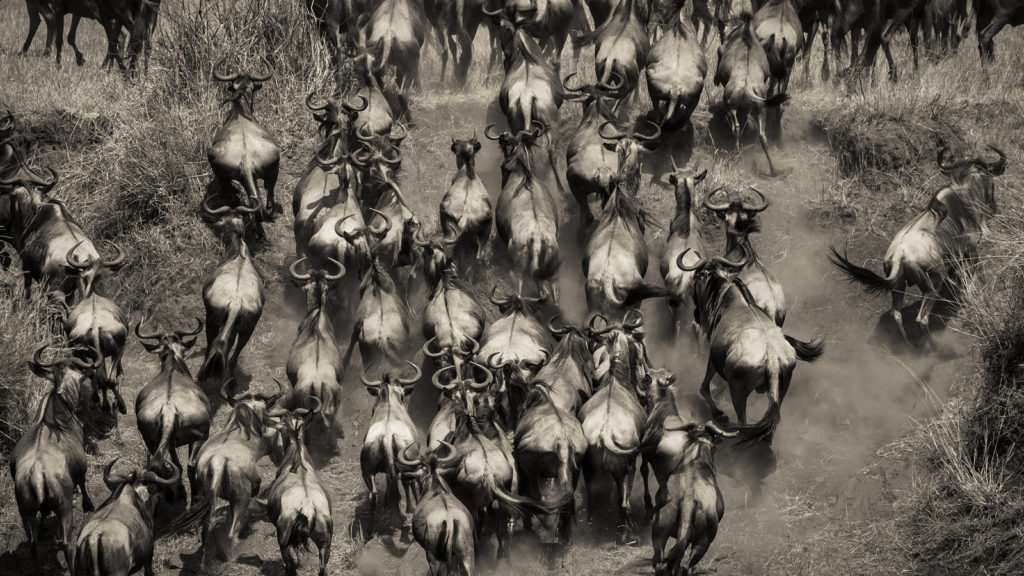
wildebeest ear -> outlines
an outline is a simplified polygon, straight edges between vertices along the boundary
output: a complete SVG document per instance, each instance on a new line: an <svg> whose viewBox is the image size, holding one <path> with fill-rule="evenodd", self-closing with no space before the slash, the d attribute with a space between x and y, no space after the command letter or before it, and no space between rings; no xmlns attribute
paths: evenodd
<svg viewBox="0 0 1024 576"><path fill-rule="evenodd" d="M604 147L608 150L614 152L617 148L617 144L615 143L603 143Z"/></svg>
<svg viewBox="0 0 1024 576"><path fill-rule="evenodd" d="M694 182L700 182L704 180L706 178L707 174L707 169L704 169L697 175L693 178Z"/></svg>
<svg viewBox="0 0 1024 576"><path fill-rule="evenodd" d="M181 342L182 346L186 349L189 349L194 346L197 340L197 338L193 337L194 338L186 339L182 339Z"/></svg>
<svg viewBox="0 0 1024 576"><path fill-rule="evenodd" d="M673 185L678 185L678 179L675 173L673 173L669 175L669 182Z"/></svg>
<svg viewBox="0 0 1024 576"><path fill-rule="evenodd" d="M379 389L375 387L366 386L366 390L370 393L371 396L377 397L379 394Z"/></svg>
<svg viewBox="0 0 1024 576"><path fill-rule="evenodd" d="M473 148L475 154L481 150L481 143L477 140L474 139L473 144Z"/></svg>

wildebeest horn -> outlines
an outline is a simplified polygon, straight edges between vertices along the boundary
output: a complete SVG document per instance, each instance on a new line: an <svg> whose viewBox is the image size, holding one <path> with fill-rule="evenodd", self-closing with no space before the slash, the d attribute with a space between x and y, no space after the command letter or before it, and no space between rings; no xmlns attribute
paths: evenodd
<svg viewBox="0 0 1024 576"><path fill-rule="evenodd" d="M360 375L360 379L364 386L368 388L379 388L383 384L383 380L368 380L365 373Z"/></svg>
<svg viewBox="0 0 1024 576"><path fill-rule="evenodd" d="M557 314L549 319L547 327L549 331L554 335L563 335L568 333L572 330L572 326L568 325L562 328L556 328L554 325L554 321L561 318L562 314Z"/></svg>
<svg viewBox="0 0 1024 576"><path fill-rule="evenodd" d="M102 479L109 486L119 484L129 479L128 478L119 474L117 475L112 475L113 467L122 459L118 456L104 467Z"/></svg>
<svg viewBox="0 0 1024 576"><path fill-rule="evenodd" d="M117 244L111 241L107 241L107 244L116 252L116 256L108 260L101 260L101 264L108 269L115 270L119 269L123 264L125 260L125 254L122 248Z"/></svg>
<svg viewBox="0 0 1024 576"><path fill-rule="evenodd" d="M36 349L34 353L32 362L38 366L42 368L47 369L52 368L56 363L55 361L47 363L42 361L42 355L45 350L50 347L50 343L46 343Z"/></svg>
<svg viewBox="0 0 1024 576"><path fill-rule="evenodd" d="M492 286L492 290L489 296L489 301L497 307L501 307L506 305L510 302L511 298L507 297L499 299L497 296L498 285Z"/></svg>
<svg viewBox="0 0 1024 576"><path fill-rule="evenodd" d="M353 235L343 230L342 226L349 218L353 218L355 214L349 214L339 219L334 227L335 233L339 236L351 241L350 239Z"/></svg>
<svg viewBox="0 0 1024 576"><path fill-rule="evenodd" d="M360 95L355 96L362 102L361 106L357 107L342 101L341 105L344 109L350 112L359 112L365 110L368 106L368 99Z"/></svg>
<svg viewBox="0 0 1024 576"><path fill-rule="evenodd" d="M509 365L514 361L511 360L506 360L502 362L498 363L495 360L495 358L501 355L501 352L493 352L487 359L487 363L490 368L496 370L501 369Z"/></svg>
<svg viewBox="0 0 1024 576"><path fill-rule="evenodd" d="M580 92L584 90L585 86L581 84L578 88L573 88L569 86L569 82L573 77L577 76L577 72L575 72L564 78L562 83L565 90L571 92Z"/></svg>
<svg viewBox="0 0 1024 576"><path fill-rule="evenodd" d="M422 375L422 372L419 366L412 362L407 361L407 364L412 367L413 371L413 376L405 378L400 377L395 380L404 386L405 386L417 383L420 379Z"/></svg>
<svg viewBox="0 0 1024 576"><path fill-rule="evenodd" d="M988 162L984 161L979 157L976 163L982 166L985 170L994 175L1001 175L1004 173L1007 163L1007 158L1003 151L992 145L987 145L987 147L996 153L999 158L994 162Z"/></svg>
<svg viewBox="0 0 1024 576"><path fill-rule="evenodd" d="M761 204L753 207L748 207L744 205L744 209L748 211L757 213L765 210L769 206L769 202L765 195L754 186L750 185L749 187L752 191L758 195L761 201Z"/></svg>
<svg viewBox="0 0 1024 576"><path fill-rule="evenodd" d="M690 272L698 270L706 264L706 260L697 251L693 250L694 255L698 257L698 262L692 266L688 266L684 264L684 259L687 253L691 252L692 248L688 248L677 257L676 264L679 269L683 271Z"/></svg>
<svg viewBox="0 0 1024 576"><path fill-rule="evenodd" d="M274 74L274 67L267 65L261 70L262 74L248 74L251 81L258 82L264 82L270 79Z"/></svg>
<svg viewBox="0 0 1024 576"><path fill-rule="evenodd" d="M446 467L451 465L458 461L458 453L453 445L443 440L439 440L439 447L441 446L445 447L448 453L445 457L437 459L437 466L442 467Z"/></svg>
<svg viewBox="0 0 1024 576"><path fill-rule="evenodd" d="M311 277L311 273L302 274L298 272L298 268L301 263L307 261L309 257L302 257L293 262L289 267L289 273L292 279L297 282L307 282Z"/></svg>
<svg viewBox="0 0 1024 576"><path fill-rule="evenodd" d="M625 314L623 320L623 326L630 331L640 328L643 324L643 318L640 310L631 307ZM629 321L626 319L631 315L635 316L635 320Z"/></svg>
<svg viewBox="0 0 1024 576"><path fill-rule="evenodd" d="M628 136L617 129L611 121L605 121L599 128L599 135L603 138L609 140L619 140ZM615 134L606 134L605 129L610 126L615 130Z"/></svg>
<svg viewBox="0 0 1024 576"><path fill-rule="evenodd" d="M709 420L704 426L705 430L709 430L718 435L725 437L735 437L739 435L738 431L727 432L715 423L714 420Z"/></svg>
<svg viewBox="0 0 1024 576"><path fill-rule="evenodd" d="M251 214L256 212L260 210L260 205L258 201L255 205L241 204L232 209L238 212L244 214ZM247 197L247 201L249 200Z"/></svg>
<svg viewBox="0 0 1024 576"><path fill-rule="evenodd" d="M738 261L731 261L723 257L714 257L710 260L717 264L733 268L742 268L749 262L749 254L744 248L742 260Z"/></svg>
<svg viewBox="0 0 1024 576"><path fill-rule="evenodd" d="M170 468L172 471L171 476L164 478L160 476L153 470L148 470L142 475L141 480L154 484L162 486L173 486L177 484L181 477L181 471L179 467L165 460L164 462L165 468Z"/></svg>
<svg viewBox="0 0 1024 576"><path fill-rule="evenodd" d="M334 274L324 274L324 280L331 282L341 279L346 273L346 269L344 265L340 262L332 258L328 258L328 261L334 265L337 269L337 272Z"/></svg>
<svg viewBox="0 0 1024 576"><path fill-rule="evenodd" d="M398 462L402 465L411 468L419 467L421 463L421 458L417 457L414 461L409 454L410 450L414 447L419 447L415 442L406 446L406 448L397 455Z"/></svg>
<svg viewBox="0 0 1024 576"><path fill-rule="evenodd" d="M175 330L174 333L179 337L195 336L201 331L203 327L203 323L202 319L197 316L195 318L197 325L195 329L191 330Z"/></svg>
<svg viewBox="0 0 1024 576"><path fill-rule="evenodd" d="M594 314L588 324L588 331L592 337L605 334L615 329L615 326L610 324L604 316L600 314ZM596 329L596 320L600 318L606 326L600 330Z"/></svg>
<svg viewBox="0 0 1024 576"><path fill-rule="evenodd" d="M212 196L209 196L203 200L201 204L203 210L207 215L211 216L215 216L229 212L232 207L225 205L215 209L211 207L210 202L212 200Z"/></svg>
<svg viewBox="0 0 1024 576"><path fill-rule="evenodd" d="M375 213L383 219L383 226L379 229L369 228L372 233L378 236L384 237L390 232L392 225L390 218L382 212L374 208L369 208L370 211Z"/></svg>
<svg viewBox="0 0 1024 576"><path fill-rule="evenodd" d="M470 386L475 389L486 389L493 381L493 374L488 368L475 361L471 361L469 365L475 366L484 373L485 377L483 381L471 380L470 382ZM510 361L505 364L512 363ZM493 358L494 354L490 357ZM490 363L490 358L488 362Z"/></svg>
<svg viewBox="0 0 1024 576"><path fill-rule="evenodd" d="M715 204L711 202L711 198L713 198L715 194L723 189L721 187L708 194L703 203L705 208L713 212L717 212L729 209L730 203L727 201L719 204Z"/></svg>
<svg viewBox="0 0 1024 576"><path fill-rule="evenodd" d="M383 162L392 166L396 166L400 164L402 160L401 150L393 144L389 147L394 153L393 157L389 157L383 152L378 153L378 155Z"/></svg>
<svg viewBox="0 0 1024 576"><path fill-rule="evenodd" d="M640 141L652 141L658 139L661 135L662 131L660 125L650 121L647 122L656 128L653 133L649 135L641 134L634 131L633 136L634 139Z"/></svg>
<svg viewBox="0 0 1024 576"><path fill-rule="evenodd" d="M426 341L422 346L422 350L425 356L432 358L438 358L444 356L444 349L440 349L439 351L435 352L431 350L431 343L437 342L437 336L435 335Z"/></svg>
<svg viewBox="0 0 1024 576"><path fill-rule="evenodd" d="M91 261L87 260L83 262L78 260L74 253L86 240L81 240L69 249L65 257L67 264L72 267L81 270L88 269L91 265Z"/></svg>
<svg viewBox="0 0 1024 576"><path fill-rule="evenodd" d="M315 407L311 409L302 408L298 408L292 411L292 415L298 417L309 418L318 414L319 414L322 409L322 400L317 396L309 396L310 400L315 404Z"/></svg>
<svg viewBox="0 0 1024 576"><path fill-rule="evenodd" d="M282 382L275 378L271 378L275 383L277 387L277 393L268 396L266 395L262 396L265 403L268 406L272 405L277 402L280 398L284 396L286 389Z"/></svg>
<svg viewBox="0 0 1024 576"><path fill-rule="evenodd" d="M432 378L432 382L435 387L441 390L451 390L455 388L457 384L454 380L458 377L457 373L448 385L441 384L441 375L448 370L455 371L455 366L447 366L435 372Z"/></svg>
<svg viewBox="0 0 1024 576"><path fill-rule="evenodd" d="M328 108L331 103L327 100L323 100L323 104L314 104L313 99L315 96L315 92L310 92L307 96L305 102L306 106L310 111L315 112L322 111Z"/></svg>
<svg viewBox="0 0 1024 576"><path fill-rule="evenodd" d="M76 357L72 356L69 360L74 367L80 370L90 370L98 368L101 364L103 359L102 352L94 346L90 345L91 346L84 346L76 347L74 351L91 351L93 354L93 360L90 362L86 362Z"/></svg>
<svg viewBox="0 0 1024 576"><path fill-rule="evenodd" d="M413 235L413 241L415 245L422 247L426 247L433 246L431 242L424 239L422 229L417 229Z"/></svg>
<svg viewBox="0 0 1024 576"><path fill-rule="evenodd" d="M340 151L341 147L336 140L335 145L331 147L332 156L325 158L318 151L314 158L318 166L324 171L328 171L334 168L344 157L344 153Z"/></svg>
<svg viewBox="0 0 1024 576"><path fill-rule="evenodd" d="M492 129L495 129L496 124L489 124L485 129L485 137L491 140L497 140L500 138L500 134L492 136L491 133Z"/></svg>
<svg viewBox="0 0 1024 576"><path fill-rule="evenodd" d="M488 10L485 3L485 5L481 7L482 12L487 16L492 17L497 17L502 15L503 11L503 7L499 7L498 9L492 10Z"/></svg>
<svg viewBox="0 0 1024 576"><path fill-rule="evenodd" d="M361 123L356 130L355 135L357 139L363 142L372 142L374 135L370 130L367 122Z"/></svg>
<svg viewBox="0 0 1024 576"><path fill-rule="evenodd" d="M236 380L233 378L229 378L222 384L219 390L220 396L232 407L237 399L229 393L229 388L235 384Z"/></svg>
<svg viewBox="0 0 1024 576"><path fill-rule="evenodd" d="M224 56L214 67L213 72L213 76L216 80L225 82L229 82L235 80L240 77L241 74L237 73L230 75L224 76L217 71L227 62L228 58Z"/></svg>
<svg viewBox="0 0 1024 576"><path fill-rule="evenodd" d="M148 319L144 316L136 325L134 330L136 335L139 339L156 339L161 338L162 334L158 332L154 332L150 334L143 334L141 329L143 325Z"/></svg>

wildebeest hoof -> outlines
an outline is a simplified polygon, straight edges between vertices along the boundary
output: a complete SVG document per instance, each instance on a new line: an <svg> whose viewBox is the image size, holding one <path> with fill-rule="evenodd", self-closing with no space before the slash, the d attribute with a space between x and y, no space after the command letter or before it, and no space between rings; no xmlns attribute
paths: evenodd
<svg viewBox="0 0 1024 576"><path fill-rule="evenodd" d="M76 55L76 63L78 66L82 66L85 64L85 60L83 56L79 55Z"/></svg>
<svg viewBox="0 0 1024 576"><path fill-rule="evenodd" d="M122 399L118 399L117 402L117 408L119 413L125 416L126 412L126 407L125 403Z"/></svg>

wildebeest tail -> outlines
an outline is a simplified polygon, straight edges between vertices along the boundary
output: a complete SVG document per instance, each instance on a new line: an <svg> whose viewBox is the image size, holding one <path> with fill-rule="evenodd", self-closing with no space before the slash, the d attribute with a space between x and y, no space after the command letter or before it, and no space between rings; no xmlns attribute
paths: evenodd
<svg viewBox="0 0 1024 576"><path fill-rule="evenodd" d="M572 527L575 522L575 501L572 497L574 492L573 479L575 472L575 450L571 443L564 439L557 447L557 453L559 460L558 482L571 498L559 512L558 533L563 540L567 542L571 539L571 533Z"/></svg>
<svg viewBox="0 0 1024 576"><path fill-rule="evenodd" d="M789 94L777 94L765 100L765 104L766 108L776 108L789 101Z"/></svg>
<svg viewBox="0 0 1024 576"><path fill-rule="evenodd" d="M246 190L247 195L246 204L249 204L249 199L253 199L257 201L261 209L266 209L264 200L260 198L259 192L255 182L252 165L242 166L243 186Z"/></svg>
<svg viewBox="0 0 1024 576"><path fill-rule="evenodd" d="M807 362L813 362L820 358L824 351L824 342L817 337L809 342L803 342L785 334L786 341L794 348L798 359Z"/></svg>
<svg viewBox="0 0 1024 576"><path fill-rule="evenodd" d="M198 381L204 381L213 376L219 374L223 377L228 366L227 362L229 341L234 331L234 327L240 311L240 304L236 302L230 305L227 317L220 331L212 342L208 343L206 359L198 374Z"/></svg>
<svg viewBox="0 0 1024 576"><path fill-rule="evenodd" d="M438 536L439 540L435 548L440 552L439 557L447 564L451 562L453 555L453 546L457 536L457 524L454 520L446 519L442 521Z"/></svg>
<svg viewBox="0 0 1024 576"><path fill-rule="evenodd" d="M669 566L677 565L681 563L688 547L689 547L692 534L695 532L699 533L694 524L696 517L701 516L700 511L694 509L700 505L693 500L687 499L686 501L680 502L677 514L679 515L677 521L678 531L676 535L676 541L672 547L668 550L663 558L662 562Z"/></svg>
<svg viewBox="0 0 1024 576"><path fill-rule="evenodd" d="M302 511L297 511L295 517L286 523L279 539L282 546L301 548L307 551L310 550L309 540L310 528L310 521Z"/></svg>
<svg viewBox="0 0 1024 576"><path fill-rule="evenodd" d="M645 283L630 290L621 304L624 307L630 307L644 300L651 298L666 298L672 296L673 292L663 287Z"/></svg>
<svg viewBox="0 0 1024 576"><path fill-rule="evenodd" d="M573 494L564 494L558 501L551 503L541 503L528 497L511 494L499 485L494 484L492 480L491 492L500 507L509 513L517 517L526 518L548 515L560 510L573 500Z"/></svg>
<svg viewBox="0 0 1024 576"><path fill-rule="evenodd" d="M769 407L761 420L752 425L739 426L739 430L741 437L740 441L745 444L755 443L759 441L770 442L781 418L781 400L780 389L781 369L776 362L769 362L769 366L765 367L765 377L768 383Z"/></svg>
<svg viewBox="0 0 1024 576"><path fill-rule="evenodd" d="M385 455L387 471L387 485L386 502L396 502L400 500L399 487L399 474L395 462L395 457L399 450L395 436L392 435L390 445L384 449Z"/></svg>
<svg viewBox="0 0 1024 576"><path fill-rule="evenodd" d="M677 110L681 109L685 110L685 107L680 107L680 95L674 93L669 100L666 112L664 119L665 122L670 122L675 114Z"/></svg>
<svg viewBox="0 0 1024 576"><path fill-rule="evenodd" d="M851 263L846 256L840 254L835 248L831 247L830 261L838 268L847 275L849 279L862 285L869 294L875 294L885 291L890 291L894 289L901 272L901 260L897 258L888 277L883 277L870 270Z"/></svg>

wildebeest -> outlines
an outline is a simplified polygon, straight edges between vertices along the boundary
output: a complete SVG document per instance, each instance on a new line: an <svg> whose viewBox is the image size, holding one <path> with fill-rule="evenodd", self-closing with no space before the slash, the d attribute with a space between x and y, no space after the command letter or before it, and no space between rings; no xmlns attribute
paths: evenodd
<svg viewBox="0 0 1024 576"><path fill-rule="evenodd" d="M300 549L308 550L310 540L317 545L319 556L319 576L326 576L333 534L333 522L330 497L311 462L305 444L307 427L321 409L317 398L311 410L300 408L285 418L283 429L286 435L287 451L278 468L276 477L269 491L267 501L267 513L270 520L276 527L277 537L287 576L296 576Z"/></svg>
<svg viewBox="0 0 1024 576"><path fill-rule="evenodd" d="M767 0L753 17L752 25L767 57L771 78L768 88L768 99L776 103L770 107L779 145L782 146L782 103L788 96L788 85L797 55L804 50L804 37L801 23L794 0Z"/></svg>
<svg viewBox="0 0 1024 576"><path fill-rule="evenodd" d="M75 52L76 62L79 66L83 65L85 60L83 55L76 45L76 36L78 24L81 18L94 19L100 19L96 3L89 0L71 0L66 2L59 0L27 0L26 4L29 20L29 29L20 53L24 55L28 52L38 28L41 18L45 20L47 36L43 57L49 57L51 53L51 45L55 45L57 65L60 65L63 42L64 16L71 13L73 19L67 38L69 44Z"/></svg>
<svg viewBox="0 0 1024 576"><path fill-rule="evenodd" d="M594 361L589 349L589 344L583 330L578 327L563 322L561 326L555 326L556 316L548 321L548 329L558 340L548 360L534 376L533 380L547 383L548 395L556 406L568 414L576 414L581 406L589 399L593 392L594 372Z"/></svg>
<svg viewBox="0 0 1024 576"><path fill-rule="evenodd" d="M276 203L274 194L279 171L280 150L270 135L256 120L254 114L254 97L264 82L271 78L272 72L253 74L238 72L228 75L219 71L226 64L226 57L214 69L214 79L228 83L228 96L225 102L230 104L230 110L208 149L207 156L214 173L224 191L233 190L233 182L239 182L247 197L240 203L243 207L254 203L260 208L259 218L273 220L282 210L280 204ZM262 180L266 193L265 199L260 193L255 180ZM262 241L264 234L257 218L257 237Z"/></svg>
<svg viewBox="0 0 1024 576"><path fill-rule="evenodd" d="M994 60L994 38L1006 25L1017 26L1024 24L1024 0L974 0L974 11L976 15L976 26L978 38L979 50L982 59L990 61Z"/></svg>
<svg viewBox="0 0 1024 576"><path fill-rule="evenodd" d="M157 536L153 521L154 509L162 489L176 486L180 481L181 470L166 462L161 470L166 476L152 470L141 471L134 469L127 473L112 471L120 458L116 458L105 467L102 479L112 494L84 524L76 542L72 576L127 576L141 569L147 575L153 575L153 561L154 541Z"/></svg>
<svg viewBox="0 0 1024 576"><path fill-rule="evenodd" d="M399 455L399 462L403 469L402 474L416 479L422 485L422 493L413 516L413 536L426 553L431 576L445 576L461 572L467 575L474 574L476 547L476 530L473 517L463 504L453 494L445 478L461 465L461 456L451 444L442 441L446 454L441 458L434 451L412 459L409 447Z"/></svg>
<svg viewBox="0 0 1024 576"><path fill-rule="evenodd" d="M609 473L616 484L614 495L618 523L617 528L619 544L635 542L634 526L629 501L645 419L644 409L640 403L628 360L625 356L615 354L610 359L610 366L598 385L593 395L580 410L579 414L587 444L587 450L581 466L587 489L587 518L592 521L597 508L594 499L594 480L599 472Z"/></svg>
<svg viewBox="0 0 1024 576"><path fill-rule="evenodd" d="M593 32L573 41L578 44L594 42L597 87L619 100L634 92L638 85L640 71L646 67L651 46L646 27L641 20L640 8L646 7L646 3L639 0L617 0L607 18Z"/></svg>
<svg viewBox="0 0 1024 576"><path fill-rule="evenodd" d="M832 247L832 262L853 281L862 284L868 293L891 292L892 301L891 314L905 341L909 341L903 327L901 310L908 286L917 286L921 291L922 302L916 318L927 336L929 344L934 350L936 346L928 332L928 321L931 311L946 279L945 272L950 261L962 256L955 249L959 238L978 220L965 189L971 185L967 182L954 182L933 194L926 208L916 215L896 233L885 254L884 265L885 276L881 276L868 269L854 264Z"/></svg>
<svg viewBox="0 0 1024 576"><path fill-rule="evenodd" d="M518 296L497 297L496 287L492 291L490 300L502 315L485 328L477 357L498 364L514 363L518 365L525 364L539 366L545 363L549 356L554 344L552 336L533 315L540 303L540 299Z"/></svg>
<svg viewBox="0 0 1024 576"><path fill-rule="evenodd" d="M693 274L681 270L676 264L681 255L691 249L689 265L697 261L691 252L704 252L703 225L698 213L694 197L697 185L707 177L707 169L695 175L690 175L676 166L672 157L673 171L669 176L669 182L674 186L675 212L669 228L669 235L660 262L660 272L664 280L666 289L671 293L668 297L668 303L671 309L674 329L674 334L678 336L680 328L687 316L693 321L692 310Z"/></svg>
<svg viewBox="0 0 1024 576"><path fill-rule="evenodd" d="M695 26L681 9L664 34L651 48L646 67L646 83L658 123L662 126L685 126L699 103L708 67L702 46L698 43Z"/></svg>
<svg viewBox="0 0 1024 576"><path fill-rule="evenodd" d="M85 360L97 352L100 356L96 359L97 367L92 371L93 389L93 402L98 405L101 391L103 396L103 409L112 410L114 406L122 414L126 414L126 406L119 389L119 382L123 373L122 358L126 348L128 332L128 320L124 313L113 300L93 292L83 298L72 308L64 311L64 329L70 343L77 348L75 355ZM109 399L110 394L114 395L115 405L111 405Z"/></svg>
<svg viewBox="0 0 1024 576"><path fill-rule="evenodd" d="M737 276L744 284L758 306L781 327L786 319L787 307L783 290L781 285L761 261L749 239L749 235L761 231L756 216L770 205L766 197L755 188L750 188L758 197L758 203L751 205L744 199L734 199L730 201L714 202L714 193L705 198L704 206L725 222L727 240L726 249L726 257L732 259L741 259L745 257L747 263Z"/></svg>
<svg viewBox="0 0 1024 576"><path fill-rule="evenodd" d="M921 23L921 27L925 48L934 54L940 52L945 53L949 52L956 53L960 43L966 36L969 31L970 23L968 19L968 0L925 0Z"/></svg>
<svg viewBox="0 0 1024 576"><path fill-rule="evenodd" d="M261 481L257 468L259 461L271 452L279 438L280 418L288 412L274 405L285 395L286 390L279 382L274 394L247 393L231 394L229 387L235 380L229 379L220 386L220 395L230 408L229 417L222 430L211 436L199 449L195 457L197 499L201 504L193 503L193 509L205 509L207 513L200 542L208 546L207 536L213 525L217 498L227 499L229 510L229 542L232 547L248 524L250 502L260 491Z"/></svg>
<svg viewBox="0 0 1024 576"><path fill-rule="evenodd" d="M614 133L601 135L618 141L616 148L619 168L612 193L604 207L604 211L586 246L582 262L588 308L592 311L604 314L621 311L648 298L667 295L664 289L644 282L648 264L647 246L644 237L649 218L641 206L638 197L641 177L640 168L641 141L655 140L661 133L656 125L653 135ZM612 126L610 122L601 127Z"/></svg>
<svg viewBox="0 0 1024 576"><path fill-rule="evenodd" d="M503 0L505 19L522 28L544 45L549 54L548 58L554 65L556 72L560 67L561 56L566 41L575 24L578 26L577 4L571 0ZM484 7L484 14L496 18L502 13L501 9L493 11Z"/></svg>
<svg viewBox="0 0 1024 576"><path fill-rule="evenodd" d="M423 311L423 335L426 340L423 346L424 355L435 359L447 357L457 366L463 353L476 354L480 347L479 342L483 334L486 317L483 309L472 294L469 284L459 277L454 264L438 245L426 242L420 237L417 241L424 245L425 252L424 265L424 276L430 289L426 306Z"/></svg>
<svg viewBox="0 0 1024 576"><path fill-rule="evenodd" d="M743 13L738 24L728 35L718 50L718 64L715 75L715 84L724 87L723 99L735 141L736 150L740 149L742 127L751 119L756 123L759 141L767 159L770 173L776 173L769 154L765 128L766 107L778 105L768 99L768 82L770 75L768 59L753 28L753 17L748 13Z"/></svg>
<svg viewBox="0 0 1024 576"><path fill-rule="evenodd" d="M198 374L198 380L216 379L217 383L224 382L236 372L239 356L251 337L262 313L265 297L263 282L252 262L252 255L243 237L245 214L257 211L259 206L239 206L233 209L227 206L214 209L205 201L203 207L205 212L212 217L218 217L226 247L225 258L203 287L203 298L206 311L206 330L207 348L205 361Z"/></svg>
<svg viewBox="0 0 1024 576"><path fill-rule="evenodd" d="M366 0L306 0L306 6L310 15L318 27L318 31L327 43L335 58L335 65L341 64L340 58L346 45L346 35L348 39L348 44L355 41L356 34L355 30L358 17L366 12L370 2Z"/></svg>
<svg viewBox="0 0 1024 576"><path fill-rule="evenodd" d="M399 294L391 277L375 257L369 270L364 277L360 289L361 296L353 324L350 343L342 362L342 373L346 372L353 353L358 346L364 373L375 379L381 379L389 370L403 364L400 356L408 342L410 331L410 313L407 305Z"/></svg>
<svg viewBox="0 0 1024 576"><path fill-rule="evenodd" d="M418 0L381 0L374 7L365 26L365 45L373 55L376 67L374 72L380 79L387 67L393 66L395 70L395 77L399 90L403 91L411 87L420 88L419 65L420 51L425 39L426 23L422 2Z"/></svg>
<svg viewBox="0 0 1024 576"><path fill-rule="evenodd" d="M567 99L580 102L583 107L583 114L578 127L571 137L566 152L566 178L571 194L575 198L582 220L579 225L581 240L595 219L590 203L591 195L597 195L603 206L611 194L618 167L618 158L614 148L615 140L601 135L601 127L607 122L614 120L615 116L611 109L611 98L593 86L569 87L568 82L574 75L565 78L564 88L568 94Z"/></svg>
<svg viewBox="0 0 1024 576"><path fill-rule="evenodd" d="M299 326L296 338L289 352L286 368L286 372L292 387L286 407L293 409L311 409L316 405L319 417L317 435L325 441L330 441L336 427L339 434L343 437L345 432L336 420L342 402L341 387L343 379L342 360L333 325L328 315L328 289L345 275L345 268L340 262L333 261L336 272L331 274L324 270L315 268L306 273L299 273L299 267L305 260L300 258L290 266L289 270L293 283L308 286L310 300L306 314Z"/></svg>
<svg viewBox="0 0 1024 576"><path fill-rule="evenodd" d="M468 265L474 255L477 261L485 261L489 259L489 244L494 216L491 201L487 190L476 170L476 155L482 147L475 134L473 138L456 140L453 135L451 149L455 156L458 171L452 179L439 207L440 223L444 237L442 243L453 246L457 252L467 254L465 260ZM475 246L475 252L468 250Z"/></svg>
<svg viewBox="0 0 1024 576"><path fill-rule="evenodd" d="M488 390L493 381L493 374L484 366L474 361L469 360L467 355L455 352L456 364L447 366L435 372L432 378L433 385L441 392L438 409L428 429L428 448L435 451L443 440L456 430L458 415L474 405L476 396L481 392Z"/></svg>
<svg viewBox="0 0 1024 576"><path fill-rule="evenodd" d="M706 553L717 534L719 524L724 514L724 502L718 486L717 473L714 462L714 444L723 437L734 436L736 433L726 433L710 421L703 426L693 423L671 428L671 432L682 434L685 442L679 455L679 461L674 475L666 480L674 487L674 498L659 506L652 527L652 540L654 551L652 563L656 575L689 574ZM670 537L677 541L669 550L665 550ZM690 555L684 566L684 557L689 549Z"/></svg>
<svg viewBox="0 0 1024 576"><path fill-rule="evenodd" d="M747 263L743 260L735 262L718 257L709 259L702 257L696 265L682 265L683 270L696 272L694 296L702 331L707 339L710 350L707 369L700 390L715 419L725 419L724 413L718 408L710 391L710 381L717 372L728 384L742 434L746 442L763 441L770 442L781 417L781 404L788 390L796 360L814 362L825 351L821 340L802 342L785 334L755 302L743 282L733 276ZM746 425L746 405L749 394L755 391L766 391L770 406L757 424Z"/></svg>
<svg viewBox="0 0 1024 576"><path fill-rule="evenodd" d="M169 459L179 470L183 469L177 453L178 446L188 445L189 462L193 461L194 451L208 438L212 416L211 405L206 395L195 383L185 361L185 354L195 343L195 337L202 329L202 321L197 318L197 327L192 330L143 333L142 326L146 322L145 318L135 325L135 333L147 352L157 354L160 360L160 371L136 396L135 413L138 427L149 454L151 463L160 466ZM196 489L194 470L188 470L191 491L195 495ZM184 487L180 483L172 499L184 499Z"/></svg>
<svg viewBox="0 0 1024 576"><path fill-rule="evenodd" d="M456 87L462 87L465 83L473 55L473 41L484 16L483 10L484 0L428 0L424 2L426 17L432 23L440 48L442 63L440 80L443 84L450 54L452 61L452 68ZM492 66L494 54L492 54Z"/></svg>
<svg viewBox="0 0 1024 576"><path fill-rule="evenodd" d="M531 131L520 131L514 134L506 132L495 138L490 135L491 125L484 133L489 138L499 140L504 158L502 165L502 190L497 202L495 216L499 237L506 243L512 264L508 271L511 280L518 288L517 293L522 295L524 282L528 279L534 280L541 298L550 297L557 305L559 292L558 273L561 260L558 242L559 216L556 204L549 190L537 176L534 158L539 149L538 142L546 128L537 123Z"/></svg>
<svg viewBox="0 0 1024 576"><path fill-rule="evenodd" d="M34 420L13 448L9 465L18 509L29 544L36 571L41 573L38 545L39 515L55 514L61 525L61 543L68 568L73 567L73 492L76 486L81 490L83 512L91 512L94 507L86 489L87 462L83 442L82 425L75 412L77 407L70 399L78 400L81 381L85 376L79 371L88 371L94 367L75 358L46 363L41 358L48 345L44 345L36 349L29 367L36 376L50 381L51 390L40 402ZM65 387L69 397L65 397Z"/></svg>
<svg viewBox="0 0 1024 576"><path fill-rule="evenodd" d="M416 497L414 483L400 477L396 458L410 446L421 443L421 434L408 413L407 402L421 376L420 367L408 361L413 370L412 375L403 376L387 371L380 380L368 380L365 374L361 377L363 384L369 393L376 398L360 453L360 467L362 476L370 495L371 510L375 511L378 500L378 493L375 481L375 474L383 473L386 477L386 500L394 503L401 514L401 500L400 483L404 489L405 505L403 518L403 536L407 536L411 526Z"/></svg>

